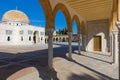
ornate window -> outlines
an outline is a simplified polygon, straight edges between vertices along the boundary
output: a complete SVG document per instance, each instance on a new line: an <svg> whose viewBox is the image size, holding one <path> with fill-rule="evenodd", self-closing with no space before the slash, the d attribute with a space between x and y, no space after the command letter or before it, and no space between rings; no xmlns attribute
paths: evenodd
<svg viewBox="0 0 120 80"><path fill-rule="evenodd" d="M24 31L22 29L19 33L20 35L24 34Z"/></svg>
<svg viewBox="0 0 120 80"><path fill-rule="evenodd" d="M12 35L12 30L6 30L6 34L8 35Z"/></svg>
<svg viewBox="0 0 120 80"><path fill-rule="evenodd" d="M29 41L31 41L31 36L29 36Z"/></svg>
<svg viewBox="0 0 120 80"><path fill-rule="evenodd" d="M28 30L28 34L32 35L33 32L30 30Z"/></svg>

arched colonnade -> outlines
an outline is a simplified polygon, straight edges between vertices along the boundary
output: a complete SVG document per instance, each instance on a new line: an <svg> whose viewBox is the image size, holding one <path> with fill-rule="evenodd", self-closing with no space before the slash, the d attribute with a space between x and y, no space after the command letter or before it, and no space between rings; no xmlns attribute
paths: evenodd
<svg viewBox="0 0 120 80"><path fill-rule="evenodd" d="M68 49L69 53L68 51L69 55L68 53L69 58L72 58L72 22L75 20L77 24L77 31L78 35L77 33L79 39L78 40L78 51L80 54L80 36L82 36L82 45L83 43L82 49L86 50L85 49L85 45L87 44L85 44L87 37L87 32L86 23L84 19L74 11L70 8L69 8L67 4L66 4L61 1L57 1L53 3L52 2L51 0L39 0L40 3L43 9L46 20L46 28L45 30L47 31L45 31L48 36L48 64L50 69L52 69L53 63L52 59L53 61L53 33L55 29L55 20L56 14L58 10L61 10L65 16L67 24L68 36L69 50Z"/></svg>
<svg viewBox="0 0 120 80"><path fill-rule="evenodd" d="M86 22L84 18L83 18L72 9L71 8L70 6L65 3L63 2L65 1L59 0L53 2L53 0L39 0L39 1L43 8L46 20L46 32L48 36L48 63L49 66L52 70L53 60L52 62L53 58L53 33L55 29L55 17L58 10L61 10L65 16L67 24L68 35L69 51L68 49L69 53L68 51L69 55L69 58L72 58L72 43L71 45L72 41L72 22L75 20L77 24L77 31L78 35L77 33L79 39L78 44L78 51L80 54L80 38L82 35L82 50L85 50L86 48L87 36L88 38L87 29ZM114 36L115 35L117 35L113 37L116 37L115 39L115 41L120 42L120 41L117 41L120 40L120 39L118 39L117 40L117 36L119 38L120 38L120 36L117 34L120 34L120 0L114 0L113 3L113 9L112 14L111 18L112 17L111 21L113 25L111 26L110 27L110 31L112 27L112 30L114 30L115 24L117 20L118 32L113 31ZM119 49L118 50L118 45L115 45L115 63L118 63L119 59L118 57L120 52ZM118 43L114 43L116 44ZM119 51L119 53L117 52ZM120 43L119 44L120 46Z"/></svg>

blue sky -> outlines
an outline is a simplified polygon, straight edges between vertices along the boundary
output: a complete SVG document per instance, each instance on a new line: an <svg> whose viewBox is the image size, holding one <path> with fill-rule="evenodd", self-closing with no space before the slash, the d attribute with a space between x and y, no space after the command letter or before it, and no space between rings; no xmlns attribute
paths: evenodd
<svg viewBox="0 0 120 80"><path fill-rule="evenodd" d="M3 15L6 11L11 10L15 10L17 5L18 9L19 10L23 12L28 16L30 20L30 24L32 25L41 26L45 27L45 22L46 22L43 9L42 8L39 2L37 1L39 0L0 0L0 22L1 20ZM59 10L56 15L55 22L55 24L56 30L61 29L65 27L67 27L66 20L66 19L63 13L61 13L63 12ZM73 24L73 33L76 33L77 31L77 27L76 29L77 24L76 26L76 21L74 21Z"/></svg>

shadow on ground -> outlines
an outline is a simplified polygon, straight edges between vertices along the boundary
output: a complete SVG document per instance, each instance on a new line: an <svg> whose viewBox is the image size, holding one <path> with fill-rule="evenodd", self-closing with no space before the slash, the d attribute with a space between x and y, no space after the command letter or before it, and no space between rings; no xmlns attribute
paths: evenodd
<svg viewBox="0 0 120 80"><path fill-rule="evenodd" d="M74 63L87 69L97 74L98 78L99 76L99 80L112 80L116 80L112 78L111 79L108 75L107 77L106 75L99 72L84 65L79 63L76 61L72 59L66 58L68 60ZM75 80L74 79L74 78L78 78L79 79L75 79L76 80L98 80L98 79L95 78L91 76L86 74L82 75L80 75L72 74L69 78L68 76L69 79L68 80Z"/></svg>
<svg viewBox="0 0 120 80"><path fill-rule="evenodd" d="M57 76L57 73L53 68L52 72L50 69L49 71L48 64L48 54L47 54L48 52L47 51L49 50L45 49L43 50L39 50L30 52L11 54L13 53L6 53L0 52L0 80L5 80L10 76L16 72L22 69L29 67L34 67L38 70L40 78L42 78L44 80L51 80L52 77L52 80L59 80ZM54 53L54 58L56 57L60 57L65 58L65 59L75 63L76 64L77 64L86 68L98 74L108 78L109 80L113 80L112 79L96 71L89 68L88 67L81 64L73 60L70 60L70 59L66 57L66 53L68 52L68 48L67 46L64 46L56 48L53 49ZM81 75L77 75L73 74L67 78L69 79L67 80L97 80L92 77L86 74L82 76ZM73 51L78 49L77 48L76 46L73 46ZM101 80L105 80L103 79L101 78Z"/></svg>
<svg viewBox="0 0 120 80"><path fill-rule="evenodd" d="M93 56L89 56L84 54L79 54L76 52L72 52L75 54L79 56L82 56L93 59L104 62L110 64L114 63L112 62L114 61L109 61L100 59ZM106 56L109 57L110 59L110 56ZM98 55L99 55L99 54L98 53Z"/></svg>
<svg viewBox="0 0 120 80"><path fill-rule="evenodd" d="M51 73L51 72L48 67L48 58L47 49L44 50L39 50L30 52L20 53L15 53L17 54L13 53L6 53L0 52L0 80L5 80L10 76L16 72L28 67L34 67L39 71L40 77L44 80L46 80L47 77L47 80L51 80L49 79L53 78L53 80L57 80L57 73L54 69L52 72L54 75L54 77ZM54 57L59 57L57 56L64 57L65 57L65 54L54 54ZM55 50L56 52L57 47Z"/></svg>
<svg viewBox="0 0 120 80"><path fill-rule="evenodd" d="M86 74L79 75L75 74L70 74L72 75L68 77L68 80L105 80L107 79L103 79L103 78L99 76L99 79L97 79L90 75Z"/></svg>

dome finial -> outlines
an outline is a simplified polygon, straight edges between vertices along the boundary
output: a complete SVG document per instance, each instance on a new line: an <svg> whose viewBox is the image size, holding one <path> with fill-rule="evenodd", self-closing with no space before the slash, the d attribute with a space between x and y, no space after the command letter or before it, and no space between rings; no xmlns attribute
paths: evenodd
<svg viewBox="0 0 120 80"><path fill-rule="evenodd" d="M16 10L18 10L18 7L16 5Z"/></svg>

